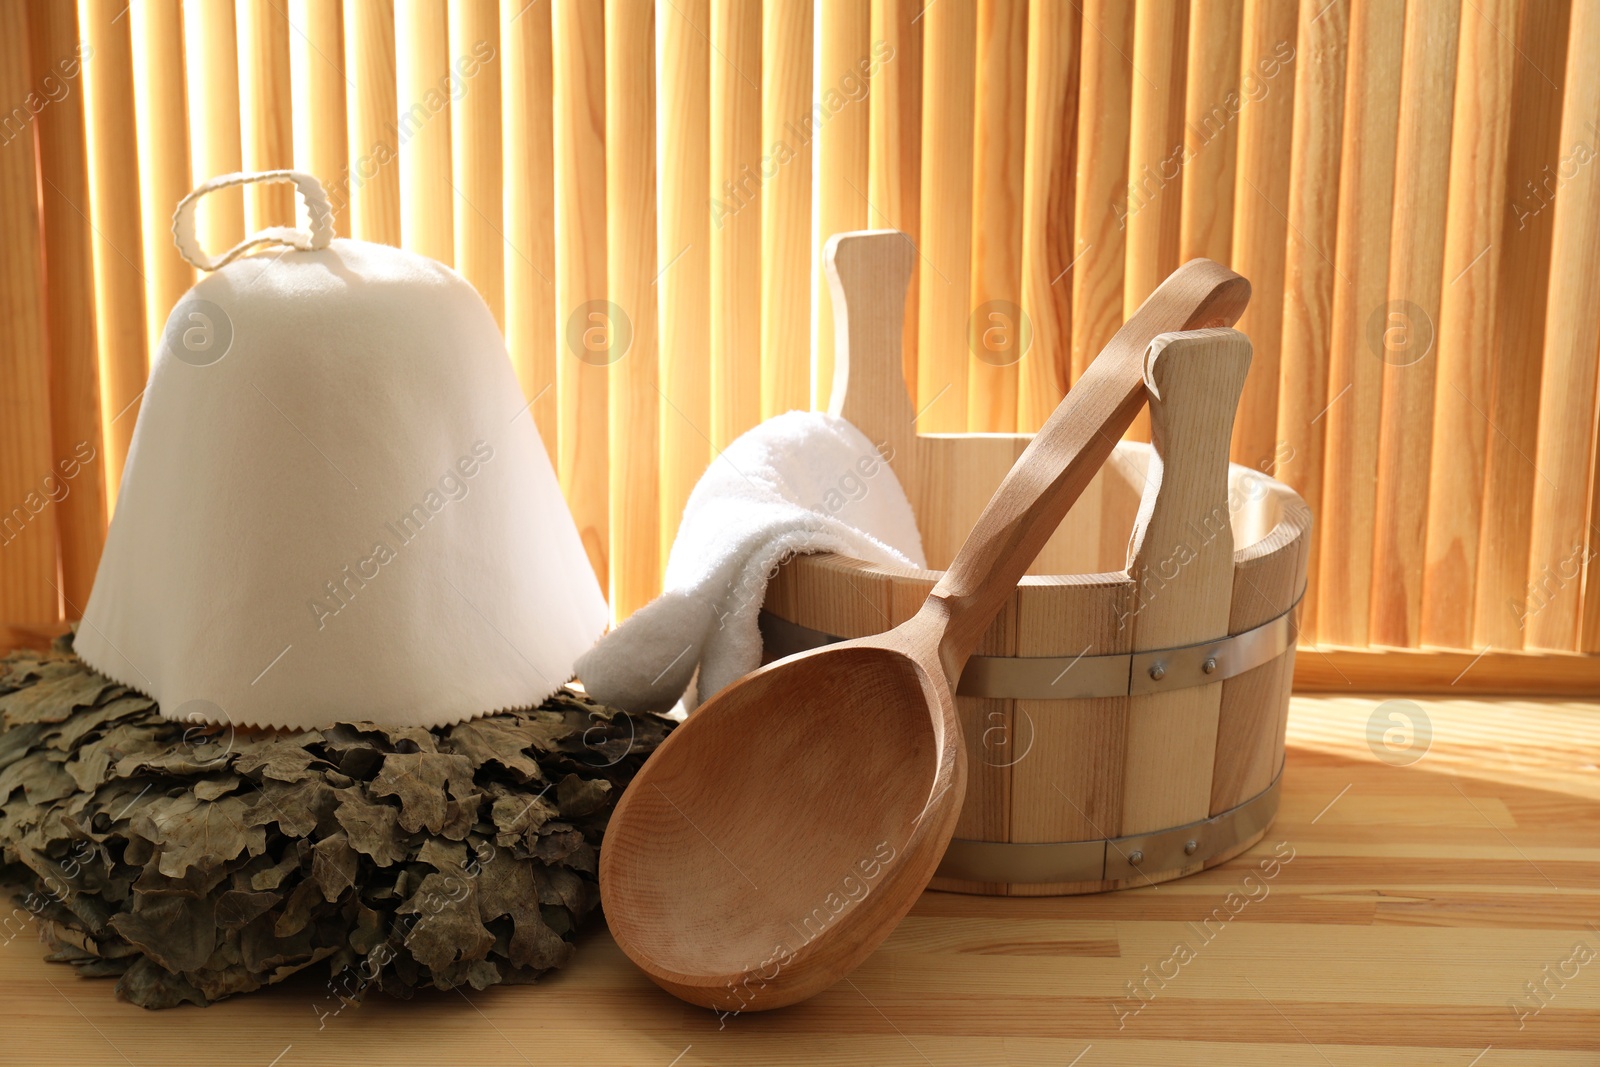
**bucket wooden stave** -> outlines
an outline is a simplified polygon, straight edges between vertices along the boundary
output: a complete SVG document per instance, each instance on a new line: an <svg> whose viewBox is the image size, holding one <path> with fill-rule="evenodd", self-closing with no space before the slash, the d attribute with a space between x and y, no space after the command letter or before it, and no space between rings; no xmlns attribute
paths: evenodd
<svg viewBox="0 0 1600 1067"><path fill-rule="evenodd" d="M957 692L970 769L963 814L934 888L987 894L1040 895L1093 892L1159 882L1221 863L1259 840L1275 813L1294 650L1294 620L1304 582L1310 512L1293 490L1257 471L1226 462L1227 439L1249 350L1220 336L1167 335L1196 353L1169 352L1154 364L1171 380L1150 403L1156 445L1122 442L1068 516L981 644ZM843 234L832 243L830 265L840 333L833 409L860 427L900 479L917 515L930 566L946 565L1029 437L1015 434L917 435L900 371L899 324L911 247L896 234ZM882 566L820 553L785 562L768 588L762 617L769 658L832 640L879 633L914 615L941 572Z"/></svg>

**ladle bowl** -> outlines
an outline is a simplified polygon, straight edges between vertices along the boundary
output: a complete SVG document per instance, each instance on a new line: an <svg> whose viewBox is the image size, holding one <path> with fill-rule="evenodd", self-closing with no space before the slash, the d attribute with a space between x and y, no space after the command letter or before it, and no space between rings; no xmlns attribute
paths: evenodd
<svg viewBox="0 0 1600 1067"><path fill-rule="evenodd" d="M860 964L930 880L952 833L960 805L929 802L963 795L965 784L953 699L941 667L892 648L850 641L796 657L786 669L775 663L736 682L693 714L701 736L673 732L684 740L643 788L630 788L624 798L629 813L612 821L601 856L605 899L629 904L607 909L613 937L656 981L686 1001L724 1010L764 1010L807 998ZM715 731L718 744L703 743Z"/></svg>

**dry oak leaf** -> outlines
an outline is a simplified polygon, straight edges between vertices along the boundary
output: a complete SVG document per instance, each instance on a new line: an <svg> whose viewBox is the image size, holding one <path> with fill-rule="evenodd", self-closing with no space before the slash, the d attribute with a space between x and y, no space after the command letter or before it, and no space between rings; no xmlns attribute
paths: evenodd
<svg viewBox="0 0 1600 1067"><path fill-rule="evenodd" d="M450 796L461 802L477 792L473 783L473 764L463 755L424 752L412 753L388 753L378 776L368 788L373 796L396 796L401 802L400 825L411 833L425 828L433 833L440 833L450 814L446 789Z"/></svg>
<svg viewBox="0 0 1600 1067"><path fill-rule="evenodd" d="M146 804L133 822L130 830L159 847L158 870L169 877L181 878L190 867L199 865L208 868L231 861L247 850L254 856L266 848L266 834L262 827L247 827L244 822L244 807L235 796L207 803L189 794Z"/></svg>

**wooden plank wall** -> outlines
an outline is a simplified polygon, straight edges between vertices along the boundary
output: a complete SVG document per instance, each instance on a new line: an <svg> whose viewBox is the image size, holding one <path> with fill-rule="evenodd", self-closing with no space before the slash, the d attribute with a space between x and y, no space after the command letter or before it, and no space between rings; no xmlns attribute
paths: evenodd
<svg viewBox="0 0 1600 1067"><path fill-rule="evenodd" d="M825 239L838 228L898 227L917 245L903 367L922 431L1029 431L1038 425L1130 310L1180 261L1204 254L1251 277L1254 358L1232 445L1233 458L1294 484L1317 513L1301 644L1333 651L1398 649L1482 654L1600 653L1600 496L1596 490L1600 259L1600 0L820 0L285 0L134 0L29 1L7 6L0 55L0 256L6 356L0 376L0 620L33 626L81 614L135 424L149 359L170 308L195 277L166 237L174 202L200 179L229 170L293 165L318 172L333 192L340 234L405 245L450 263L477 286L504 329L519 382L619 618L653 596L687 495L708 462L756 420L829 400L834 323L819 265ZM214 196L201 212L202 237L215 248L292 217L289 188ZM628 337L627 351L574 349L570 337Z"/></svg>

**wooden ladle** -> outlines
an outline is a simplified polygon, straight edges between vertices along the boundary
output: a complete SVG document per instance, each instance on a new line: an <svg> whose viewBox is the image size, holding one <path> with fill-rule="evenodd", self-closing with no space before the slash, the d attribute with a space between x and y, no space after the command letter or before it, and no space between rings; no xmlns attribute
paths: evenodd
<svg viewBox="0 0 1600 1067"><path fill-rule="evenodd" d="M722 690L692 714L642 767L611 816L599 862L603 907L616 942L656 983L688 1002L732 1012L779 1008L816 994L852 971L887 936L925 888L951 839L965 792L966 760L953 693L965 662L1042 547L1145 402L1144 364L1147 345L1161 333L1233 324L1249 298L1248 282L1211 261L1194 260L1173 273L1122 327L1020 456L918 614L888 632L804 652L763 667ZM838 297L842 241L870 239L870 235L843 235L829 244L829 267Z"/></svg>

